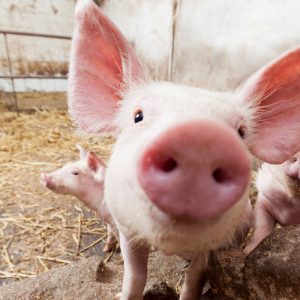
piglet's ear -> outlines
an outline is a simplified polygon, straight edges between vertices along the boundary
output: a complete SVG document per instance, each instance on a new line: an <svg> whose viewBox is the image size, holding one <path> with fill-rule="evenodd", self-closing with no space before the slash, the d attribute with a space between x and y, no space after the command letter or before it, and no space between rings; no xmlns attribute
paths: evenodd
<svg viewBox="0 0 300 300"><path fill-rule="evenodd" d="M74 121L82 130L92 133L97 133L113 129L115 125L114 120L118 103L121 99L121 94L128 89L136 82L141 82L145 80L144 74L140 66L132 48L129 43L116 27L101 11L91 0L78 0L75 11L76 18L72 44L69 74L69 93L68 97L69 111Z"/></svg>
<svg viewBox="0 0 300 300"><path fill-rule="evenodd" d="M87 154L87 165L89 169L95 173L99 171L99 169L103 169L105 168L105 164L94 152L90 151Z"/></svg>
<svg viewBox="0 0 300 300"><path fill-rule="evenodd" d="M87 152L80 144L76 144L76 148L78 149L80 155L80 159L84 159L86 157L87 153Z"/></svg>
<svg viewBox="0 0 300 300"><path fill-rule="evenodd" d="M250 107L254 112L254 132L249 138L249 144L252 151L257 157L264 161L271 163L281 163L300 150L300 47L283 55L252 76L246 83L242 90L243 99Z"/></svg>

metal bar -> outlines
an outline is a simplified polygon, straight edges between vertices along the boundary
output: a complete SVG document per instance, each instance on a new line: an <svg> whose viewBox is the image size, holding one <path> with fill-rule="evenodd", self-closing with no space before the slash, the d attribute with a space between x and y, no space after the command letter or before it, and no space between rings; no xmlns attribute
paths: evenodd
<svg viewBox="0 0 300 300"><path fill-rule="evenodd" d="M176 27L176 23L179 12L179 10L180 0L173 0L172 15L172 38L170 47L170 51L168 65L168 81L172 81L173 74L174 54L175 39Z"/></svg>
<svg viewBox="0 0 300 300"><path fill-rule="evenodd" d="M52 34L36 33L24 32L18 31L4 30L0 30L0 34L4 34L4 35L8 34L13 35L30 36L35 37L43 37L47 38L62 39L70 40L73 38L69 36L58 35Z"/></svg>
<svg viewBox="0 0 300 300"><path fill-rule="evenodd" d="M4 34L5 47L8 61L8 64L10 75L13 76L13 72L11 60L10 55L8 43L7 38L7 34ZM11 80L13 91L13 95L15 104L15 108L18 112L18 105L17 96L15 88L14 78L10 78Z"/></svg>
<svg viewBox="0 0 300 300"><path fill-rule="evenodd" d="M63 76L39 75L6 75L0 75L0 79L68 79L68 76Z"/></svg>

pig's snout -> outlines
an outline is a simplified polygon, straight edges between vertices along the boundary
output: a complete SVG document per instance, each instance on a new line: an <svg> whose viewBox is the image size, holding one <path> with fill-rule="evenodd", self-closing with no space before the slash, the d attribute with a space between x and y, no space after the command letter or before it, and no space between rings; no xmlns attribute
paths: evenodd
<svg viewBox="0 0 300 300"><path fill-rule="evenodd" d="M41 184L45 187L51 189L53 189L54 185L52 180L51 177L50 175L49 177L49 175L45 173L41 173Z"/></svg>
<svg viewBox="0 0 300 300"><path fill-rule="evenodd" d="M228 126L214 121L205 120L178 125L165 132L156 138L141 156L138 162L138 177L142 187L152 203L165 213L175 219L190 221L197 221L206 220L219 216L241 199L247 188L250 180L250 161L246 148L236 133Z"/></svg>

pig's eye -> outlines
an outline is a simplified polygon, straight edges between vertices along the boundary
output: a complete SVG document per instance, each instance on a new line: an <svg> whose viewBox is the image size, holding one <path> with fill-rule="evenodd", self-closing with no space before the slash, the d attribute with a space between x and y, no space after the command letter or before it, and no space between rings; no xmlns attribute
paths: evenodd
<svg viewBox="0 0 300 300"><path fill-rule="evenodd" d="M73 176L74 174L75 176L79 175L79 172L77 171L73 171L71 172Z"/></svg>
<svg viewBox="0 0 300 300"><path fill-rule="evenodd" d="M134 122L137 123L142 121L144 117L143 114L142 110L141 109L137 109L134 114Z"/></svg>
<svg viewBox="0 0 300 300"><path fill-rule="evenodd" d="M295 158L294 156L291 160L293 161L291 162L296 162L297 160L296 156Z"/></svg>
<svg viewBox="0 0 300 300"><path fill-rule="evenodd" d="M244 139L246 135L246 130L245 125L244 127L243 125L239 127L237 131L239 135L242 139Z"/></svg>

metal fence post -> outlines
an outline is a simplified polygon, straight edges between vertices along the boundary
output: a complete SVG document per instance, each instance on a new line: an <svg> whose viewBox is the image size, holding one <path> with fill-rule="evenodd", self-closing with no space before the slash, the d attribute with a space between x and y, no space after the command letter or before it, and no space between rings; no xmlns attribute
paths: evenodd
<svg viewBox="0 0 300 300"><path fill-rule="evenodd" d="M9 70L11 78L12 87L13 91L14 103L16 111L18 111L18 105L17 94L16 94L14 78L12 77L13 75L13 71L11 59L9 49L7 37L7 34L5 33L3 33L4 37L6 53L7 57Z"/></svg>

